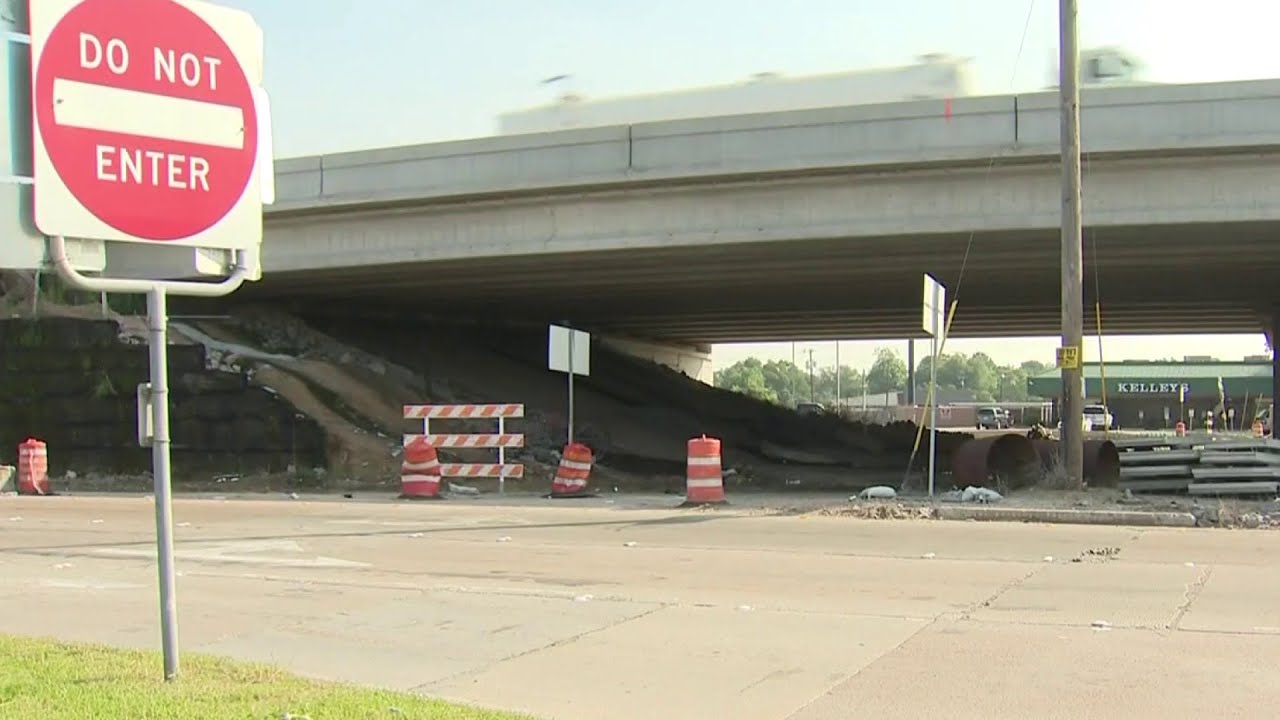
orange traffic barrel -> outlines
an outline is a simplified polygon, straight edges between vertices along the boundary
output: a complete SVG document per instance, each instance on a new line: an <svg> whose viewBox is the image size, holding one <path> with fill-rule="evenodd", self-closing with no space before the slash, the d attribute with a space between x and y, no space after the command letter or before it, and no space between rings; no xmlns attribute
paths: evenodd
<svg viewBox="0 0 1280 720"><path fill-rule="evenodd" d="M688 440L687 478L685 506L695 506L726 503L726 497L724 493L720 439L701 437Z"/></svg>
<svg viewBox="0 0 1280 720"><path fill-rule="evenodd" d="M50 490L48 472L48 457L46 444L38 439L29 438L20 444L18 448L17 487L19 494L30 495L50 495Z"/></svg>
<svg viewBox="0 0 1280 720"><path fill-rule="evenodd" d="M436 449L422 436L411 438L404 446L401 476L402 485L400 499L424 500L441 499L441 468Z"/></svg>
<svg viewBox="0 0 1280 720"><path fill-rule="evenodd" d="M587 490L594 459L592 450L584 444L572 443L565 447L552 482L551 491L547 497L555 499L587 498L595 496Z"/></svg>

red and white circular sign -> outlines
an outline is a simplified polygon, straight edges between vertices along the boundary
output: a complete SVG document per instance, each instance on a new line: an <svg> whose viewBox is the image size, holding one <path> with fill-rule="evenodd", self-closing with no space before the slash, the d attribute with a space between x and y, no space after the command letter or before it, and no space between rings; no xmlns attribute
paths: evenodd
<svg viewBox="0 0 1280 720"><path fill-rule="evenodd" d="M57 175L77 203L103 223L121 234L148 241L173 241L189 238L213 228L243 200L256 166L259 140L253 86L229 44L194 10L174 0L83 0L69 9L44 38L33 77L34 111L42 145ZM36 194L42 192L38 176Z"/></svg>

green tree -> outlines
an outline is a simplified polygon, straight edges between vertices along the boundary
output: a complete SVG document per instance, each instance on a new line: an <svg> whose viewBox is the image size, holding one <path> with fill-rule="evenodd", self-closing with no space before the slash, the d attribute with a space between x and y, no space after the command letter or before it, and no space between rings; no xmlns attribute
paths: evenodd
<svg viewBox="0 0 1280 720"><path fill-rule="evenodd" d="M1000 367L998 371L998 380L994 400L1002 402L1022 402L1028 400L1027 384L1028 374L1022 367Z"/></svg>
<svg viewBox="0 0 1280 720"><path fill-rule="evenodd" d="M978 352L968 358L966 364L966 388L974 393L975 399L982 402L989 402L995 400L1000 378L1000 369L992 359L984 353Z"/></svg>
<svg viewBox="0 0 1280 720"><path fill-rule="evenodd" d="M970 387L969 379L971 372L970 358L962 354L943 354L938 358L937 384L940 389L953 390L962 390ZM930 379L930 371L932 364L932 357L925 357L919 365L917 372L917 380L920 385L927 387Z"/></svg>
<svg viewBox="0 0 1280 720"><path fill-rule="evenodd" d="M848 401L856 402L863 392L864 382L863 374L855 369L848 366L841 366L839 389L841 397ZM836 368L823 368L816 377L816 395L818 402L833 406L836 401Z"/></svg>
<svg viewBox="0 0 1280 720"><path fill-rule="evenodd" d="M1037 361L1028 361L1016 366L998 366L986 353L978 352L971 356L960 354L945 354L939 358L937 382L941 390L970 392L978 402L1020 402L1027 399L1026 384L1027 378L1044 371L1047 367ZM918 387L927 388L931 359L926 357L919 364L917 374Z"/></svg>
<svg viewBox="0 0 1280 720"><path fill-rule="evenodd" d="M764 381L774 394L776 398L775 402L788 407L794 407L799 403L808 402L810 397L810 386L808 373L788 361L774 360L763 364Z"/></svg>
<svg viewBox="0 0 1280 720"><path fill-rule="evenodd" d="M1028 377L1031 377L1042 374L1053 368L1053 365L1034 360L1029 360L1021 363L1019 367Z"/></svg>
<svg viewBox="0 0 1280 720"><path fill-rule="evenodd" d="M714 372L714 382L717 387L747 395L771 402L778 402L777 393L767 384L763 365L758 358L747 358L719 371Z"/></svg>
<svg viewBox="0 0 1280 720"><path fill-rule="evenodd" d="M876 350L876 359L867 374L866 380L868 392L875 394L906 390L907 370L906 365L896 351L886 348Z"/></svg>

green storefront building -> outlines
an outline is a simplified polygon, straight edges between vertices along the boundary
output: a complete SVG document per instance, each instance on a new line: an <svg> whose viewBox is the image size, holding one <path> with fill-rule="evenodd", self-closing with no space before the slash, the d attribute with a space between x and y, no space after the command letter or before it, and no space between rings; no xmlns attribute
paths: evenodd
<svg viewBox="0 0 1280 720"><path fill-rule="evenodd" d="M1234 425L1246 428L1259 409L1271 403L1272 368L1269 360L1248 360L1235 362L1206 361L1181 363L1132 361L1105 364L1087 363L1084 369L1086 403L1103 403L1105 378L1105 401L1120 427L1157 429L1173 426L1180 418L1190 425L1201 426L1206 416L1214 413L1223 400L1228 413L1233 410ZM1028 394L1055 401L1055 421L1062 386L1059 371L1053 370L1028 379ZM1220 416L1214 426L1221 427L1225 419Z"/></svg>

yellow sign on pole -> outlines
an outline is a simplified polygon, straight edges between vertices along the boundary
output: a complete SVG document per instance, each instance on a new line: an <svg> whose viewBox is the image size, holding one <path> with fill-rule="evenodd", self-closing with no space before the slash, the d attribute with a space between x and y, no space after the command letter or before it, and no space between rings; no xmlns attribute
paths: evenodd
<svg viewBox="0 0 1280 720"><path fill-rule="evenodd" d="M1058 368L1072 370L1080 368L1080 348L1076 346L1066 346L1057 348L1056 353L1056 363Z"/></svg>

